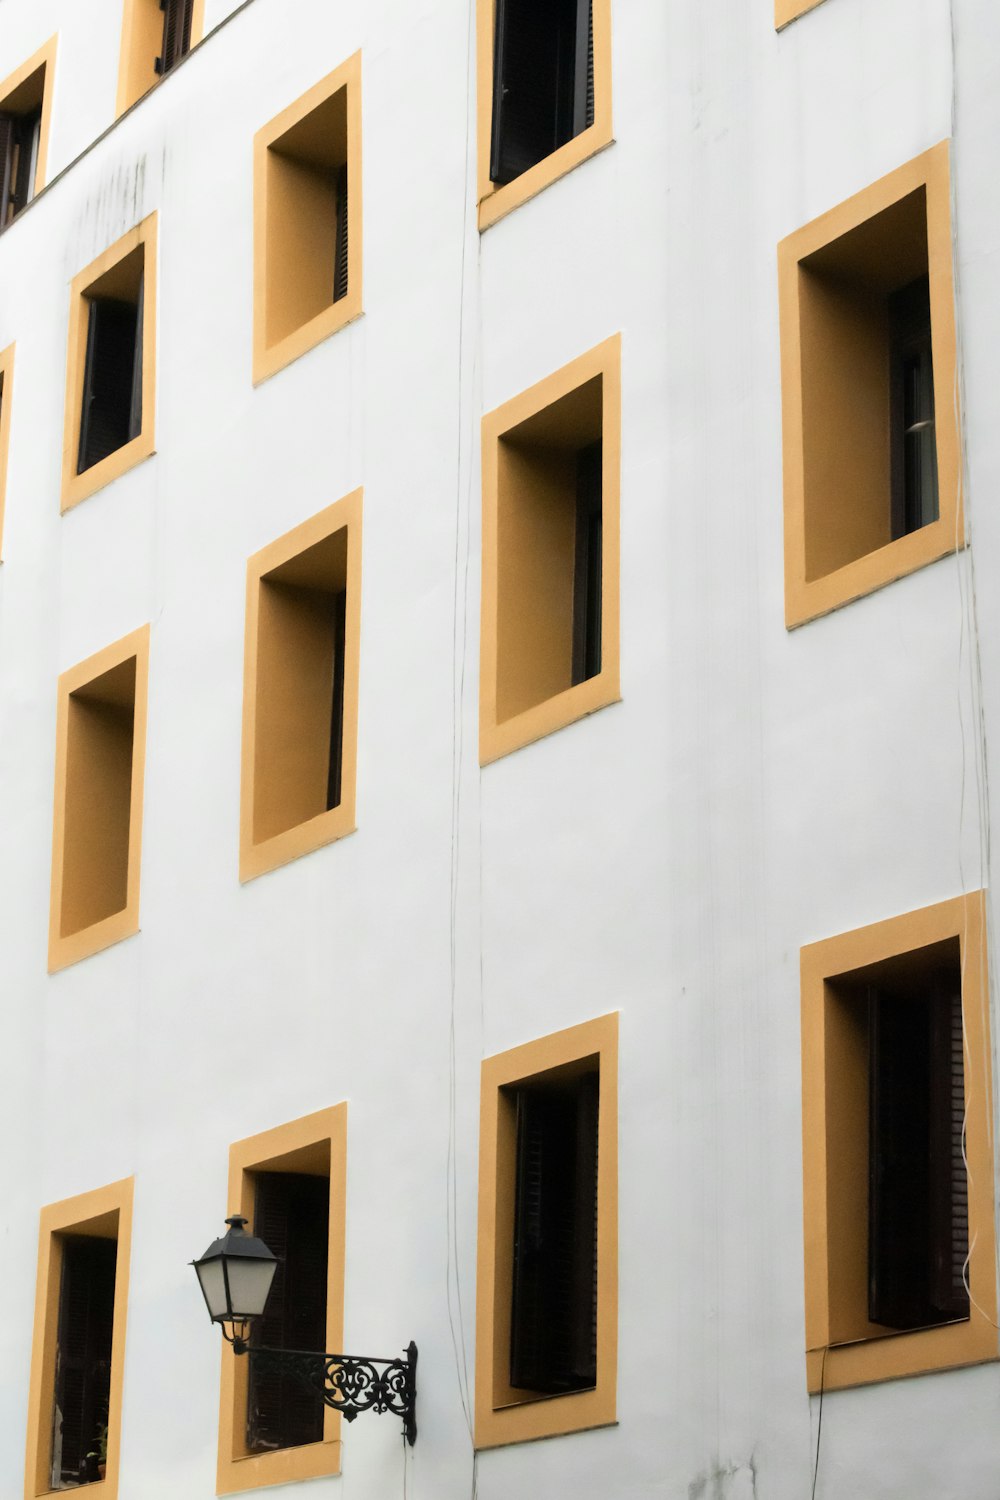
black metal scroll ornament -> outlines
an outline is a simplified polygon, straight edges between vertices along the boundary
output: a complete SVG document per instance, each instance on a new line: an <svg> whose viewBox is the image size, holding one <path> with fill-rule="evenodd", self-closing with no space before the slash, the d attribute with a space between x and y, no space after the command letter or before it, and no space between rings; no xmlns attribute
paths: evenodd
<svg viewBox="0 0 1000 1500"><path fill-rule="evenodd" d="M247 1352L259 1370L291 1374L309 1389L322 1395L324 1402L350 1422L365 1411L396 1414L403 1419L403 1434L411 1447L416 1443L417 1429L415 1411L417 1347L411 1340L402 1358L387 1359L272 1349L264 1347L235 1348L237 1353Z"/></svg>

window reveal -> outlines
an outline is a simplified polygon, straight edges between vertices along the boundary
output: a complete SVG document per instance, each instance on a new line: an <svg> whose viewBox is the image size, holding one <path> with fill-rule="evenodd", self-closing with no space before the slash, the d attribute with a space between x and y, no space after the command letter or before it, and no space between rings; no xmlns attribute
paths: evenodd
<svg viewBox="0 0 1000 1500"><path fill-rule="evenodd" d="M593 0L496 0L494 47L494 79L490 179L497 184L509 183L594 123Z"/></svg>
<svg viewBox="0 0 1000 1500"><path fill-rule="evenodd" d="M135 301L93 296L88 299L88 325L77 473L83 473L139 435L142 424L143 322L143 273L140 269Z"/></svg>
<svg viewBox="0 0 1000 1500"><path fill-rule="evenodd" d="M193 0L160 0L160 7L164 14L162 49L154 64L155 72L159 75L165 74L190 51L193 7Z"/></svg>
<svg viewBox="0 0 1000 1500"><path fill-rule="evenodd" d="M0 112L0 229L6 228L34 197L41 129L42 108L40 103L37 108L23 114Z"/></svg>

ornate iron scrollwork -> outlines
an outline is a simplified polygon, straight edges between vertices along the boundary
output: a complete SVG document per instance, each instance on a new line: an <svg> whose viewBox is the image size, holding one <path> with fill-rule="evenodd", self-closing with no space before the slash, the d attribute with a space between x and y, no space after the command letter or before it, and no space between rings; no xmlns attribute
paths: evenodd
<svg viewBox="0 0 1000 1500"><path fill-rule="evenodd" d="M390 1359L274 1349L252 1346L235 1352L247 1352L258 1368L290 1374L322 1396L325 1403L350 1422L363 1412L390 1413L402 1417L404 1437L411 1446L415 1443L417 1432L415 1411L417 1347L411 1340L402 1358Z"/></svg>

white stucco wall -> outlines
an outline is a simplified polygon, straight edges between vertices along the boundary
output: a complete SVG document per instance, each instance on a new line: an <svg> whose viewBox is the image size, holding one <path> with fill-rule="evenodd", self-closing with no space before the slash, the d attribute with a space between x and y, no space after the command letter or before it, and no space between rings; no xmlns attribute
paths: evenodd
<svg viewBox="0 0 1000 1500"><path fill-rule="evenodd" d="M775 243L799 225L953 132L949 0L830 0L776 37L770 0L614 0L614 146L479 237L476 227L472 0L253 0L46 192L0 242L0 348L18 342L0 600L0 1286L0 1498L21 1495L39 1207L134 1173L136 1196L123 1415L121 1500L206 1500L214 1493L219 1351L187 1263L222 1226L230 1141L348 1098L347 1345L370 1353L420 1344L420 1439L407 1464L410 1499L459 1500L472 1492L472 1460L449 1329L447 1281L460 1281L469 1369L473 1363L479 1058L611 1009L621 1010L619 1427L481 1455L480 1500L549 1495L562 1500L802 1500L810 1493L818 1404L806 1397L803 1346L798 956L800 945L989 883L982 859L978 660L988 744L997 726L1000 429L994 412L1000 207L995 191L1000 23L989 0L955 0L957 241L972 548L789 635L783 627L780 408ZM622 334L622 702L480 772L478 765L479 416L619 329ZM245 557L357 485L365 487L357 834L241 888L237 868ZM363 50L365 316L256 390L251 387L251 168L253 132L359 47ZM148 620L152 624L140 935L52 978L45 975L57 673ZM76 272L154 208L161 215L156 456L64 516L59 511L69 281ZM826 1500L995 1500L1000 1490L997 1365L827 1396L817 1496ZM62 170L113 120L120 0L0 0L0 78L59 31L49 175ZM344 1474L311 1492L372 1500L404 1493L396 1421L367 1418L344 1432ZM457 1264L446 1233L451 1017L455 1024ZM236 7L206 0L206 30ZM973 561L979 633L971 636Z"/></svg>

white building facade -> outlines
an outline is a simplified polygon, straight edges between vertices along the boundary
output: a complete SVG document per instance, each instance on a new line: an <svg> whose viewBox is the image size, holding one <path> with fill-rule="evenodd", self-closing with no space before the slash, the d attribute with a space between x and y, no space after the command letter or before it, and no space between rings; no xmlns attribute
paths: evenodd
<svg viewBox="0 0 1000 1500"><path fill-rule="evenodd" d="M1 0L0 139L9 169L0 246L0 953L3 957L0 1500L80 1487L108 1500L193 1500L269 1487L282 1496L737 1500L996 1500L1000 1481L995 1205L990 754L999 733L1000 431L994 419L1000 22L986 0L599 0L566 9L575 72L551 151L497 102L533 8L426 0L194 0L162 73L159 1ZM277 1178L322 1202L320 1327L328 1349L395 1357L416 1341L418 1441L407 1447L395 1415L289 1417L211 1328L189 1262L240 1212L257 1231ZM567 1326L582 1334L573 1371L550 1364L552 1282L524 1267L529 1120L561 1167L539 1189L577 1247ZM107 1304L70 1395L70 1287ZM530 1276L547 1305L520 1366ZM62 1442L93 1455L89 1479L60 1468ZM892 1180L889 1137L912 1153Z"/></svg>

